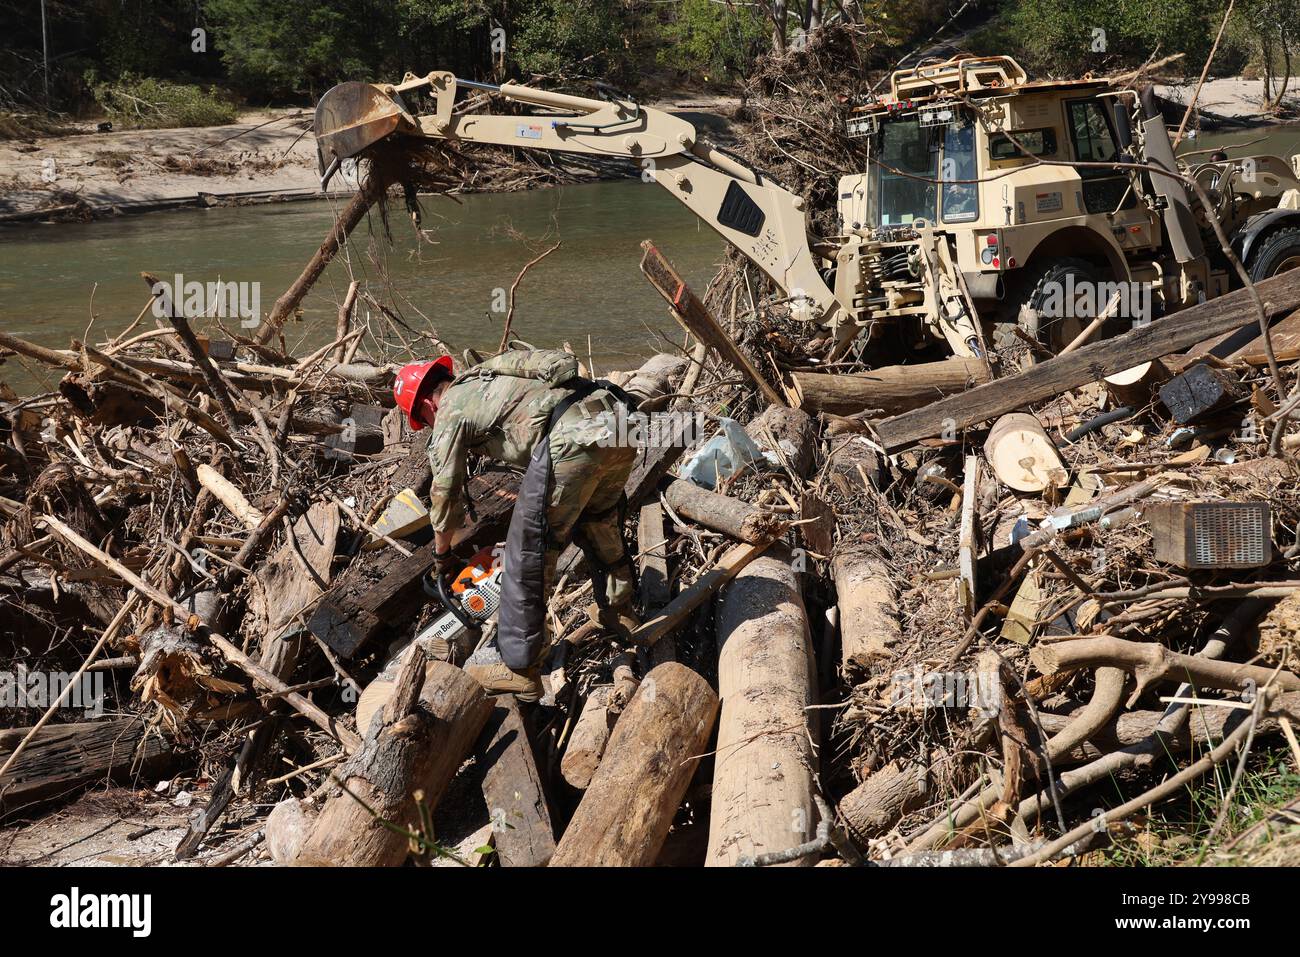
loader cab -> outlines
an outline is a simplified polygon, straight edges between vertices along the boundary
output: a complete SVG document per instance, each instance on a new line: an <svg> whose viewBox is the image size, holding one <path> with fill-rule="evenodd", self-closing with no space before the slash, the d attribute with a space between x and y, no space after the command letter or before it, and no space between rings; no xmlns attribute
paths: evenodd
<svg viewBox="0 0 1300 957"><path fill-rule="evenodd" d="M978 185L972 181L978 178L976 123L963 111L953 109L951 119L940 123L924 110L894 117L881 125L869 148L872 156L865 184L867 200L862 225L869 229L885 231L931 225L974 222L979 216Z"/></svg>

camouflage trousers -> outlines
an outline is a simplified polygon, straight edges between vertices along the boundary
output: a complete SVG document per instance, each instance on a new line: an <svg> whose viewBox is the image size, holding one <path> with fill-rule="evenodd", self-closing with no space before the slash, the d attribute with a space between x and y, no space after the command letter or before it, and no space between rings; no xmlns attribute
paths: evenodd
<svg viewBox="0 0 1300 957"><path fill-rule="evenodd" d="M604 595L596 597L611 608L629 605L634 597L633 577L626 563L614 566L624 555L622 517L619 501L638 454L636 447L594 444L580 444L568 436L553 439L551 447L553 477L547 512L550 537L545 564L546 588L554 586L557 561L563 549L576 537L585 544L600 563L613 567L605 574ZM592 578L599 585L600 575Z"/></svg>

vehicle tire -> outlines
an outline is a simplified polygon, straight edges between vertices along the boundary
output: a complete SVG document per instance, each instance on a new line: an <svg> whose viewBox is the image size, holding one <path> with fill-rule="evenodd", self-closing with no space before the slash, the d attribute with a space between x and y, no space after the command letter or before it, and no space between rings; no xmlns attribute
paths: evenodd
<svg viewBox="0 0 1300 957"><path fill-rule="evenodd" d="M1096 268L1085 260L1066 258L1047 263L1027 273L1017 285L1018 292L1009 297L994 328L994 347L1000 352L1027 351L1027 346L1014 330L1018 327L1055 354L1067 345L1086 327L1092 317L1077 315L1077 310L1062 309L1060 315L1052 307L1053 297L1062 299L1072 277L1075 288L1091 283L1095 297L1096 284L1099 280ZM1053 293L1054 287L1059 287L1060 293Z"/></svg>
<svg viewBox="0 0 1300 957"><path fill-rule="evenodd" d="M1252 251L1247 270L1253 283L1258 282L1293 268L1300 267L1300 227L1280 228L1265 236L1261 244Z"/></svg>

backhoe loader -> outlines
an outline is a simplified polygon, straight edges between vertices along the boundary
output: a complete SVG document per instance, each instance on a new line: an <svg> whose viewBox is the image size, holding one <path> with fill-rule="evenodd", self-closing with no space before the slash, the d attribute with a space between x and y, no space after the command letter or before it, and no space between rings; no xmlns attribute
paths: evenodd
<svg viewBox="0 0 1300 957"><path fill-rule="evenodd" d="M317 106L315 125L323 188L341 163L394 136L628 158L763 271L788 298L793 317L831 329L841 349L860 336L885 338L905 354L942 347L959 356L975 358L1026 336L1051 353L1067 346L1105 307L1111 322L1143 322L1222 294L1240 282L1214 237L1208 216L1183 176L1199 184L1253 281L1300 264L1300 157L1211 155L1204 163L1176 157L1155 93L1095 79L1033 82L1010 56L962 57L893 72L888 94L847 110L847 135L866 138L867 170L839 178L837 235L810 238L804 200L760 171L700 140L691 122L626 98L592 99L507 83L492 86L438 71L393 84L343 83L326 92ZM462 90L485 92L536 109L526 115L488 114L457 107Z"/></svg>

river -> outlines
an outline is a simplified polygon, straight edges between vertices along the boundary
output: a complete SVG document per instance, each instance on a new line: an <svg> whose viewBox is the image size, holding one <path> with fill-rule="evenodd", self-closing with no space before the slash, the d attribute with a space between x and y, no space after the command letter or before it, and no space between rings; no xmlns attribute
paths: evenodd
<svg viewBox="0 0 1300 957"><path fill-rule="evenodd" d="M391 205L392 246L383 243L377 217L354 233L347 255L334 261L303 305L304 318L285 329L291 350L300 355L333 339L337 306L352 275L370 282L376 296L415 330L433 330L456 349L495 350L502 333L504 295L524 264L558 239L563 246L530 270L519 286L513 330L538 347L568 343L583 357L590 347L598 372L631 367L662 347L664 335L681 338L662 301L638 271L641 239L653 238L689 283L702 292L723 256L723 242L657 186L633 181L616 181L514 193L423 198L425 239L418 239L400 204ZM331 202L319 201L165 212L79 224L42 225L0 231L0 329L50 347L67 347L72 337L101 341L118 333L137 315L149 297L139 272L206 283L218 280L255 284L263 314L295 278L325 234L337 209ZM1212 134L1184 144L1183 152L1262 140L1231 155L1272 152L1286 157L1300 149L1300 125ZM0 370L0 378L21 394L55 387L58 375L11 359Z"/></svg>
<svg viewBox="0 0 1300 957"><path fill-rule="evenodd" d="M693 286L702 292L723 256L723 241L657 186L633 181L616 181L514 193L422 198L424 240L419 240L400 202L389 206L393 245L384 244L378 217L355 231L346 256L333 262L304 304L303 321L288 324L285 338L298 356L334 338L336 310L352 275L370 282L374 295L417 331L432 328L458 352L467 347L494 352L502 334L504 295L523 265L558 240L562 247L528 271L517 291L513 328L518 336L538 346L559 346L567 340L584 359L590 347L598 372L635 367L640 359L662 349L664 335L683 340L663 301L639 272L640 240L652 238ZM50 347L66 348L73 337L102 342L125 328L149 300L142 270L169 281L179 272L185 281L255 283L265 314L311 256L334 219L335 203L317 201L153 213L80 224L41 225L0 231L0 329ZM0 370L0 378L21 394L54 387L59 376L10 359Z"/></svg>

